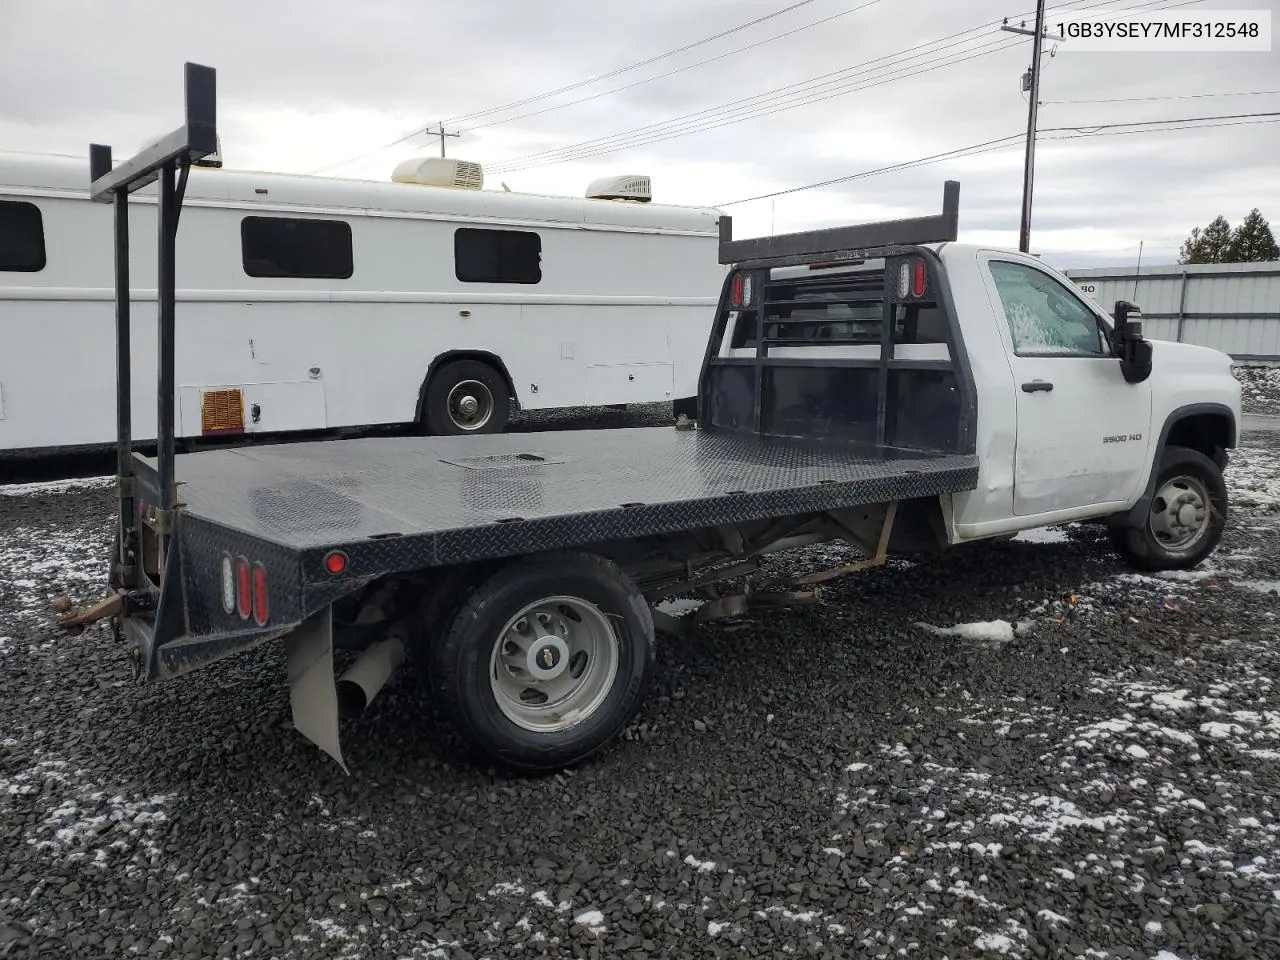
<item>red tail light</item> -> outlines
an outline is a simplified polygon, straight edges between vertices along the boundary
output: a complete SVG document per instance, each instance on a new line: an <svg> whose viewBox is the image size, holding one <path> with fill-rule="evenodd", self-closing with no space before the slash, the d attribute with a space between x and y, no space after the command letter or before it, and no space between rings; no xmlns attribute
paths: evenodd
<svg viewBox="0 0 1280 960"><path fill-rule="evenodd" d="M731 304L736 307L741 306L743 302L743 278L741 274L735 274L732 281L731 290Z"/></svg>
<svg viewBox="0 0 1280 960"><path fill-rule="evenodd" d="M325 555L323 562L326 571L330 574L336 576L341 574L346 570L347 564L347 557L342 551L333 551Z"/></svg>
<svg viewBox="0 0 1280 960"><path fill-rule="evenodd" d="M926 287L926 265L922 259L918 259L914 261L912 286L912 296L919 297L924 294Z"/></svg>
<svg viewBox="0 0 1280 960"><path fill-rule="evenodd" d="M256 563L253 568L252 575L253 584L252 601L253 618L259 626L264 626L269 618L268 587L267 573L264 566L260 563Z"/></svg>
<svg viewBox="0 0 1280 960"><path fill-rule="evenodd" d="M252 611L252 586L250 566L248 560L242 556L236 559L236 578L237 586L236 590L237 612L242 619L248 619Z"/></svg>

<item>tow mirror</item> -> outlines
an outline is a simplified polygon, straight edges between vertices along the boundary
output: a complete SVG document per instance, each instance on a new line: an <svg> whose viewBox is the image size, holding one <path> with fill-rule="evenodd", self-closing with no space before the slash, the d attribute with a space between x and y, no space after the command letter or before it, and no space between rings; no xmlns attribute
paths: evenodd
<svg viewBox="0 0 1280 960"><path fill-rule="evenodd" d="M1152 371L1153 345L1144 337L1141 310L1137 305L1126 301L1117 301L1113 315L1115 322L1112 338L1113 351L1119 357L1122 372L1127 383L1141 383L1149 377Z"/></svg>

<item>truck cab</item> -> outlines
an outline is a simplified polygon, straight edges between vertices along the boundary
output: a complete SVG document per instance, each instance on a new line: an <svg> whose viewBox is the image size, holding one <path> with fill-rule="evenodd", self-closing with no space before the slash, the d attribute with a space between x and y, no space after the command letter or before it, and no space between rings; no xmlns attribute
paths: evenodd
<svg viewBox="0 0 1280 960"><path fill-rule="evenodd" d="M1102 517L1119 531L1145 521L1153 529L1148 551L1124 549L1131 536L1118 537L1128 559L1178 566L1206 555L1225 521L1202 512L1215 502L1228 449L1235 447L1242 401L1229 356L1213 349L1142 338L1138 309L1121 301L1109 317L1062 275L1030 256L972 245L946 244L939 249L974 367L982 412L977 424L982 476L978 490L957 497L952 517L955 539L971 539L1036 525ZM1145 355L1137 370L1127 368L1123 351L1131 343ZM1181 480L1170 475L1171 488L1150 489L1175 467L1189 475ZM1201 532L1192 511L1210 527Z"/></svg>
<svg viewBox="0 0 1280 960"><path fill-rule="evenodd" d="M1144 338L1139 307L1121 300L1110 316L1060 273L1032 255L953 241L862 249L822 262L787 251L841 245L833 234L824 245L818 233L745 241L728 255L743 258L727 279L703 372L701 416L711 427L977 455L979 478L976 488L943 497L937 506L939 546L1011 535L1021 530L1075 521L1103 521L1122 556L1140 570L1195 566L1215 547L1227 515L1222 471L1239 432L1241 394L1227 354L1207 348Z"/></svg>

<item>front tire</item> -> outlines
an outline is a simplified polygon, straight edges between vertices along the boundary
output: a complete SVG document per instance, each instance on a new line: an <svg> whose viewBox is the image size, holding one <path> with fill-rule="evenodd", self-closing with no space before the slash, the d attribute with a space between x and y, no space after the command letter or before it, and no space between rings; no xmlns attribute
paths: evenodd
<svg viewBox="0 0 1280 960"><path fill-rule="evenodd" d="M423 420L427 432L433 435L458 435L503 432L510 414L511 396L502 375L489 365L478 360L461 359L446 362L431 377L424 400Z"/></svg>
<svg viewBox="0 0 1280 960"><path fill-rule="evenodd" d="M631 580L609 560L589 553L563 553L522 559L504 567L484 580L452 618L447 633L431 647L429 668L433 695L443 715L460 735L490 760L520 772L545 772L577 765L597 753L619 734L635 715L646 692L655 659L654 629L649 608Z"/></svg>
<svg viewBox="0 0 1280 960"><path fill-rule="evenodd" d="M1166 449L1162 458L1149 510L1140 524L1132 527L1113 527L1110 532L1112 543L1126 563L1135 569L1147 572L1194 568L1214 550L1223 534L1228 514L1228 496L1221 470L1215 461L1193 449L1171 446Z"/></svg>

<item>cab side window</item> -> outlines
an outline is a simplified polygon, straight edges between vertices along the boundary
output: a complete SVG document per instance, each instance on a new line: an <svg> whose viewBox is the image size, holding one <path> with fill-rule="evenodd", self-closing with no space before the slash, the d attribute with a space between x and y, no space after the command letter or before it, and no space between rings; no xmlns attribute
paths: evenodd
<svg viewBox="0 0 1280 960"><path fill-rule="evenodd" d="M988 264L1009 325L1014 350L1017 355L1046 355L1107 356L1109 352L1103 340L1097 318L1068 288L1049 275L1024 264L993 260Z"/></svg>

